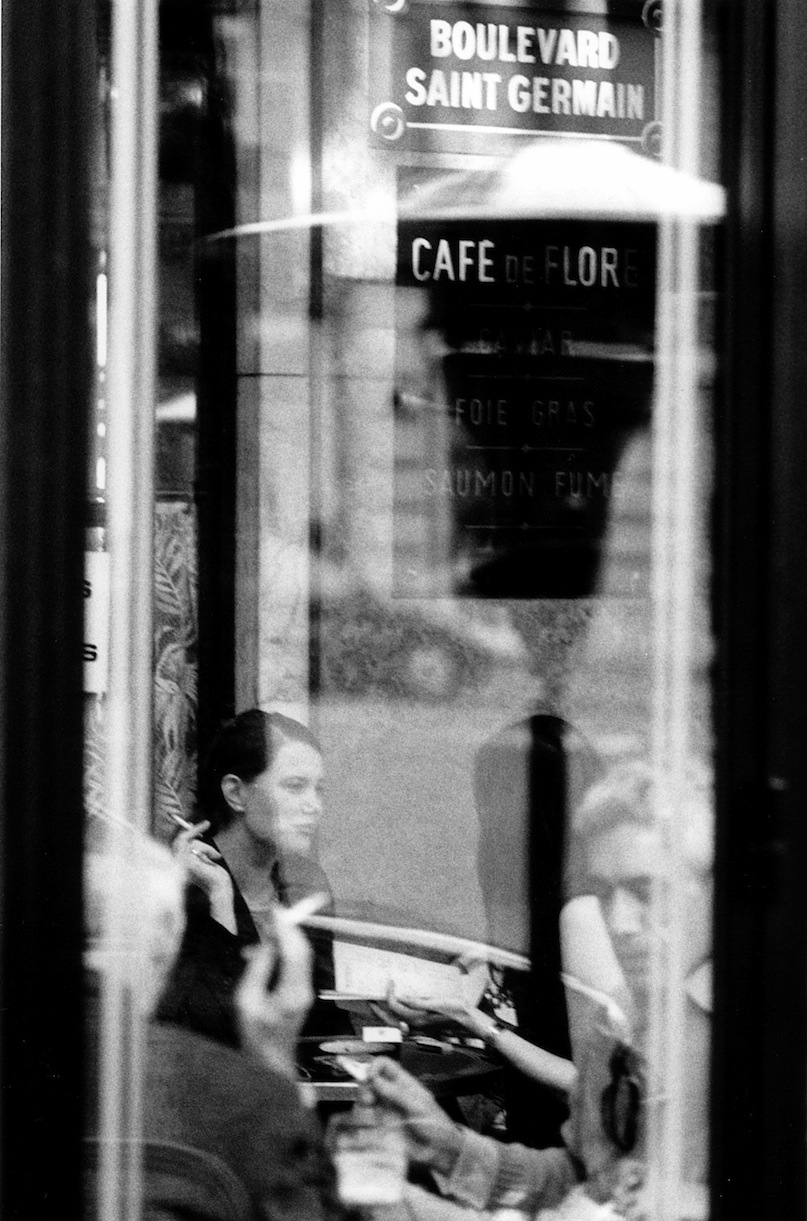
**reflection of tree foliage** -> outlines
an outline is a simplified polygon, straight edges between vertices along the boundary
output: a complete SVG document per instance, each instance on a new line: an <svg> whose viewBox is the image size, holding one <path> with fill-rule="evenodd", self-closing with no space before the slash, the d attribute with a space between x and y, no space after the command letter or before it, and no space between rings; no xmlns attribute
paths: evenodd
<svg viewBox="0 0 807 1221"><path fill-rule="evenodd" d="M93 837L106 817L107 809L105 777L106 767L106 741L105 722L101 700L97 697L88 695L85 700L83 767L84 805L88 820L89 847L93 846Z"/></svg>
<svg viewBox="0 0 807 1221"><path fill-rule="evenodd" d="M166 835L170 827L167 816L171 811L188 818L194 808L196 775L197 661L197 576L195 516L191 505L173 502L155 506L154 584L154 730L154 828L158 835ZM105 697L85 696L83 782L89 844L103 843L103 825L122 816L108 809L106 787L107 726Z"/></svg>
<svg viewBox="0 0 807 1221"><path fill-rule="evenodd" d="M531 672L542 678L546 697L549 702L560 704L567 675L567 664L570 651L587 627L592 617L594 602L590 599L554 599L556 600L512 601L506 603L513 625L526 646Z"/></svg>
<svg viewBox="0 0 807 1221"><path fill-rule="evenodd" d="M195 736L197 708L197 577L195 523L192 508L186 503L158 504L155 518L154 615L154 824L158 834L168 829L167 815L172 812L188 818L194 806L196 761Z"/></svg>

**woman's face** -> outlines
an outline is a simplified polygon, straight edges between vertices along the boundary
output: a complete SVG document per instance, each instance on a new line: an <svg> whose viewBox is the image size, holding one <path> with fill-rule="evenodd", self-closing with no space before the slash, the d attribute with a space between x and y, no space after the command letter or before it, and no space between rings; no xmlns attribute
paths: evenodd
<svg viewBox="0 0 807 1221"><path fill-rule="evenodd" d="M244 785L245 796L244 817L246 827L252 837L259 842L273 845L281 856L288 854L307 855L311 850L313 839L323 808L323 763L320 753L308 743L286 739L282 742L271 765L265 771Z"/></svg>

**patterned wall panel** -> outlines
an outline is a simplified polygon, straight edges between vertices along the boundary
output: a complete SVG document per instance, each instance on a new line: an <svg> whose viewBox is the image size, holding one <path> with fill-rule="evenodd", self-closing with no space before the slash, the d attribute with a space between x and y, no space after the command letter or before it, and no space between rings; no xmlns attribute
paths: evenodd
<svg viewBox="0 0 807 1221"><path fill-rule="evenodd" d="M193 812L196 783L196 731L198 672L197 560L195 510L187 501L158 503L155 510L154 605L154 828L158 835L164 835L170 828L167 815L173 812L187 818Z"/></svg>

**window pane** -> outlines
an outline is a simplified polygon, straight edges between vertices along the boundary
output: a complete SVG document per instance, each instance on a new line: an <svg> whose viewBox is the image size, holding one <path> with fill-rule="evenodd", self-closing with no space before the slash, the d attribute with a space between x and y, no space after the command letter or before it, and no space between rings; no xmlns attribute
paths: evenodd
<svg viewBox="0 0 807 1221"><path fill-rule="evenodd" d="M699 153L695 138L713 107L715 71L693 8L661 30L660 6L536 8L415 3L313 9L265 5L247 32L228 21L229 70L237 72L239 332L238 615L236 686L240 703L282 710L313 725L323 743L328 791L315 849L342 917L490 943L496 966L481 1005L515 1021L529 1040L577 1064L582 1091L565 1134L588 1161L592 1194L621 1195L613 1132L573 1128L595 1093L605 1096L614 1042L629 1042L647 1086L638 1145L659 1216L702 1209L708 1143L706 1095L709 1019L711 784L709 565L705 513L709 494L714 232L723 205L714 178L714 147ZM507 1069L500 1091L489 1091L479 1126L541 1146L560 1142L565 1100ZM347 939L336 951L337 985L393 969ZM420 987L401 959L401 989L437 986L424 972ZM711 85L696 109L701 74Z"/></svg>
<svg viewBox="0 0 807 1221"><path fill-rule="evenodd" d="M496 1148L515 1138L535 1151L569 1149L570 1217L608 1200L624 1210L642 1190L654 1217L705 1216L711 936L712 793L708 504L710 491L716 249L723 206L713 147L699 148L698 132L715 130L716 65L693 4L661 24L660 4L301 3L262 3L163 8L159 220L160 314L156 422L155 833L168 840L172 815L212 814L198 764L220 719L255 708L293 718L317 734L292 740L324 767L324 785L298 762L273 795L271 835L229 797L217 838L260 937L269 903L324 890L330 903L318 927L335 938L314 973L321 995L299 1058L322 1104L351 1084L332 1043L401 1017L387 989L432 1011L410 1022L400 1059ZM232 826L273 851L263 894L251 883Z"/></svg>

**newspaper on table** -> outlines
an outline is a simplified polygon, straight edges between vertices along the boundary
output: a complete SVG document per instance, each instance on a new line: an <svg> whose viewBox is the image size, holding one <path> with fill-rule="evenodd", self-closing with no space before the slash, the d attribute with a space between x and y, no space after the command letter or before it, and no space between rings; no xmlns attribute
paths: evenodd
<svg viewBox="0 0 807 1221"><path fill-rule="evenodd" d="M519 970L529 970L529 960L525 956L462 937L414 928L404 928L339 917L315 915L304 922L306 926L332 932L334 939L335 990L321 995L344 1000L352 999L383 1000L393 987L396 996L405 999L477 1006L486 986L488 965L509 966Z"/></svg>

